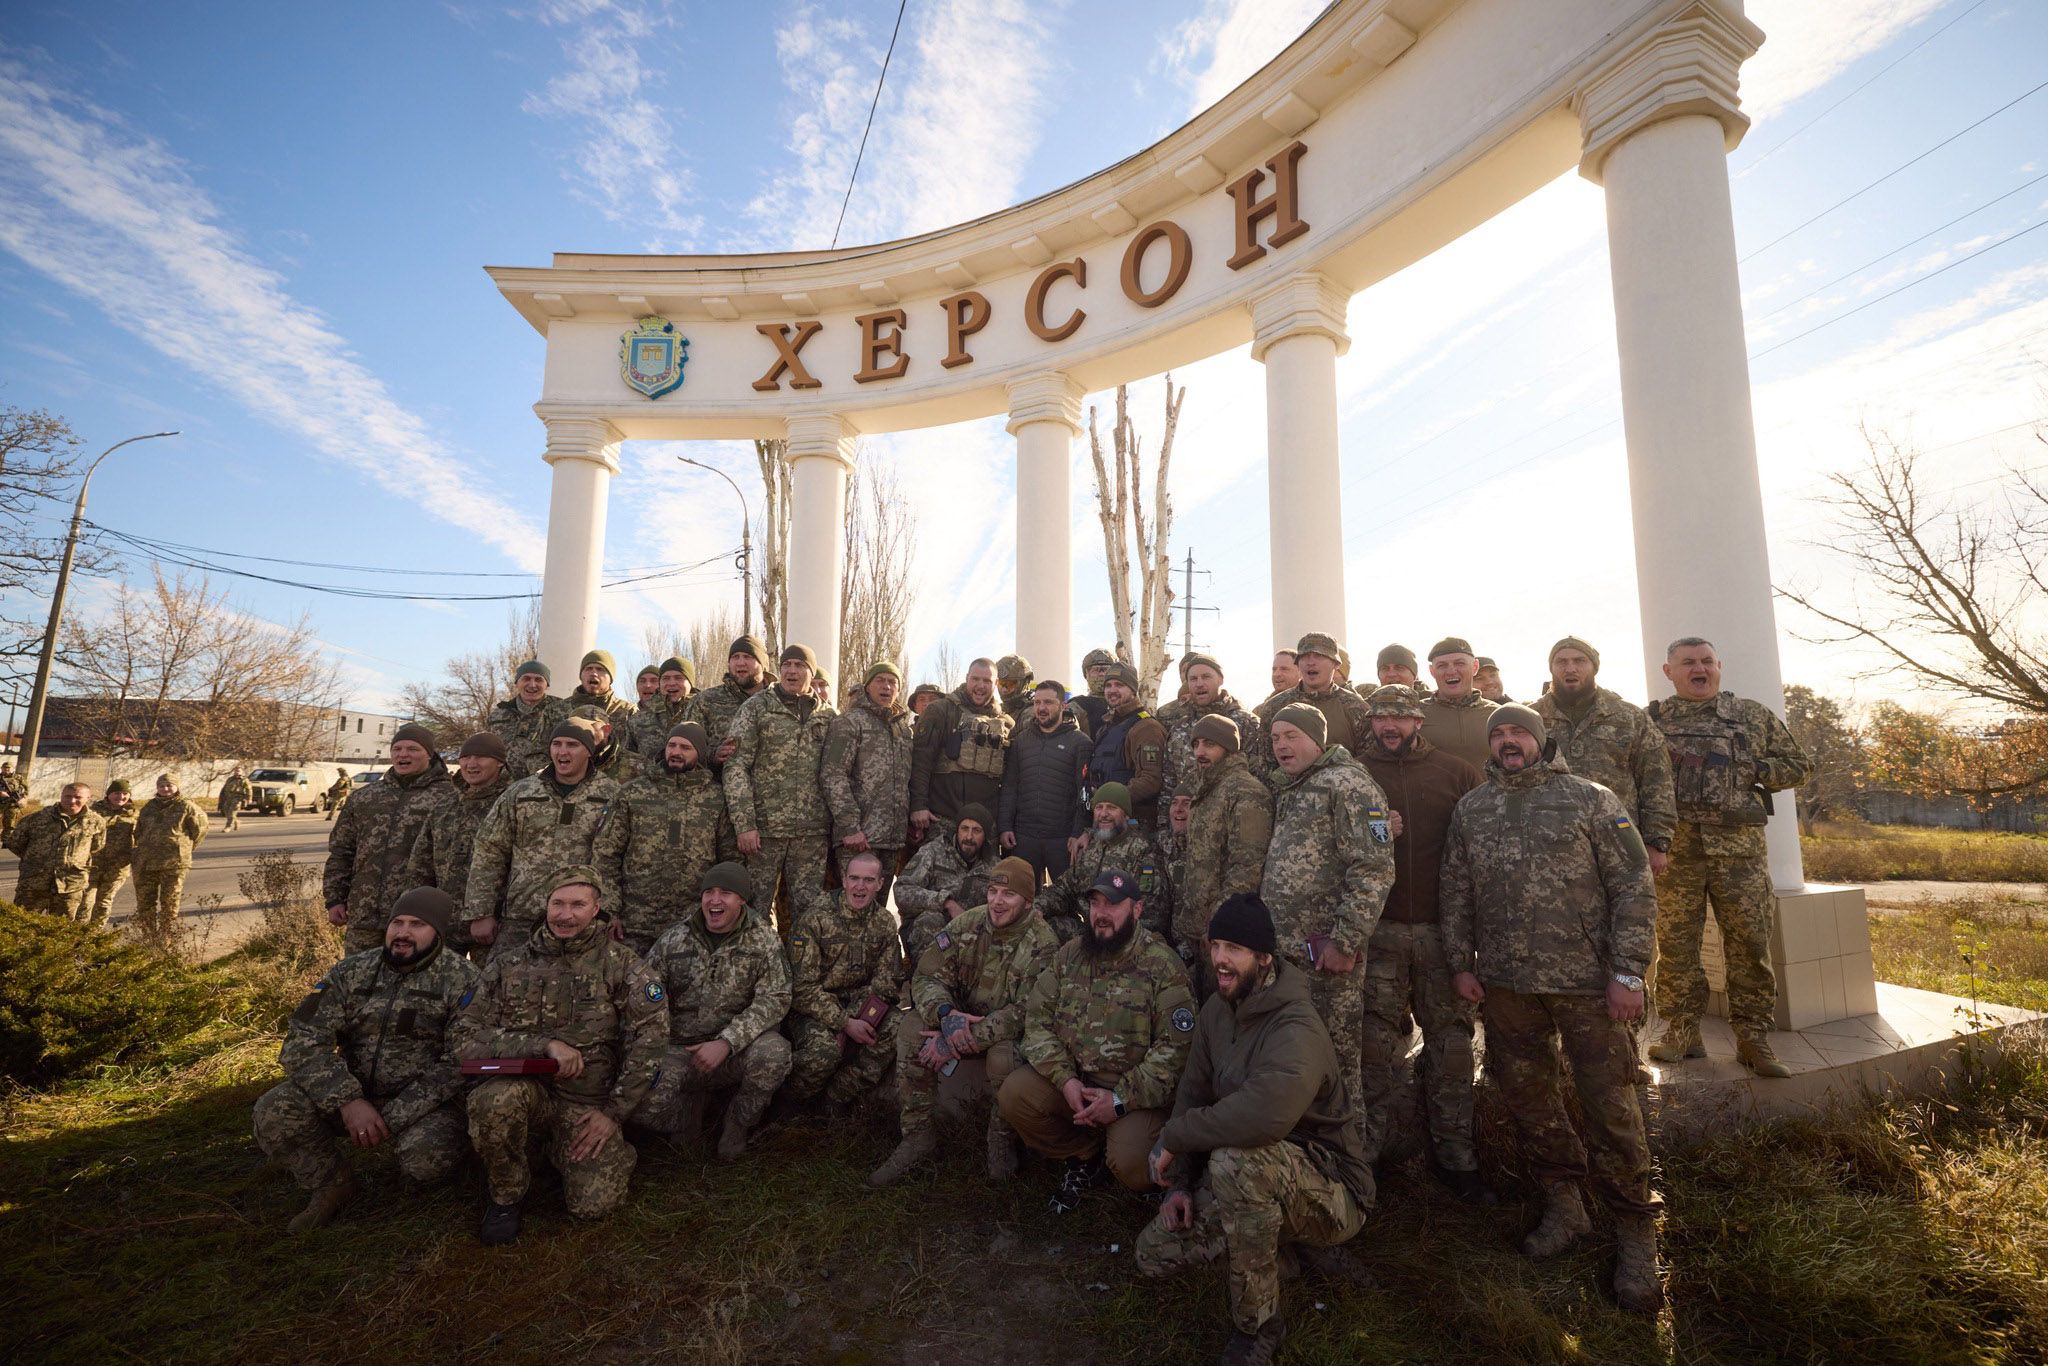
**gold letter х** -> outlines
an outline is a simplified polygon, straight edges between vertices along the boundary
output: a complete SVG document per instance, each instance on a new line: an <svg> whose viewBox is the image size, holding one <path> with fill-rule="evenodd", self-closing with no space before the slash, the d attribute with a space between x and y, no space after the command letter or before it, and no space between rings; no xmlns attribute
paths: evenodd
<svg viewBox="0 0 2048 1366"><path fill-rule="evenodd" d="M822 329L823 323L813 320L796 324L793 338L790 324L757 324L757 331L772 340L778 352L776 360L763 377L753 382L752 387L758 391L774 391L780 388L780 377L787 372L791 389L813 389L822 387L821 382L811 375L801 362L799 354L806 343Z"/></svg>

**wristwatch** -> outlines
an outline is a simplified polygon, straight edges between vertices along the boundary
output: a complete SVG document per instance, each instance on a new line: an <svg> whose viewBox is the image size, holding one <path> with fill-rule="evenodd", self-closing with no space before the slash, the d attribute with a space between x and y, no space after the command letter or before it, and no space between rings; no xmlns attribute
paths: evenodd
<svg viewBox="0 0 2048 1366"><path fill-rule="evenodd" d="M1621 985L1627 990L1633 992L1642 992L1645 986L1644 979L1639 976L1621 973L1615 973L1612 980Z"/></svg>
<svg viewBox="0 0 2048 1366"><path fill-rule="evenodd" d="M1112 1101L1114 1114L1118 1118L1124 1117L1126 1113L1125 1103L1119 1095L1112 1093Z"/></svg>

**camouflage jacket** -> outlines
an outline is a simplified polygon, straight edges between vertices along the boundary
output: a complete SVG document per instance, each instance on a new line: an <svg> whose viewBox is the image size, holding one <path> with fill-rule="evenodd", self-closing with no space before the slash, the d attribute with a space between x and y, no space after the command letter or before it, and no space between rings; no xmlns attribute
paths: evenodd
<svg viewBox="0 0 2048 1366"><path fill-rule="evenodd" d="M1572 773L1604 785L1614 792L1634 819L1644 841L1668 846L1677 825L1672 768L1663 736L1644 711L1609 690L1596 687L1588 707L1574 719L1551 693L1532 703L1532 709L1544 720L1557 754L1565 759Z"/></svg>
<svg viewBox="0 0 2048 1366"><path fill-rule="evenodd" d="M1285 778L1271 752L1270 727L1279 710L1295 702L1303 702L1323 712L1328 724L1325 748L1341 746L1349 750L1354 743L1362 745L1370 733L1370 713L1364 698L1350 687L1338 683L1327 693L1311 696L1299 684L1270 696L1255 709L1259 725L1256 737L1244 737L1242 748L1254 773L1270 786L1277 788Z"/></svg>
<svg viewBox="0 0 2048 1366"><path fill-rule="evenodd" d="M1175 907L1173 930L1175 944L1192 954L1206 934L1208 921L1225 898L1236 893L1257 893L1261 888L1268 849L1273 837L1273 794L1252 772L1242 752L1228 755L1195 778L1187 831L1168 842Z"/></svg>
<svg viewBox="0 0 2048 1366"><path fill-rule="evenodd" d="M391 770L340 809L330 836L324 876L325 905L346 904L351 928L380 930L392 903L403 892L407 865L420 832L442 806L455 800L455 787L442 761L432 758L426 771L404 778Z"/></svg>
<svg viewBox="0 0 2048 1366"><path fill-rule="evenodd" d="M616 732L623 733L638 710L634 703L609 690L602 694L592 694L579 683L566 698L567 707L570 711L579 706L594 706L603 708L609 715Z"/></svg>
<svg viewBox="0 0 2048 1366"><path fill-rule="evenodd" d="M986 907L981 905L953 919L920 957L909 989L913 1006L926 1027L937 1028L939 1007L946 1005L984 1018L968 1027L971 1038L983 1048L1021 1038L1026 997L1058 947L1058 941L1035 908L1027 907L1018 919L1000 930L993 925Z"/></svg>
<svg viewBox="0 0 2048 1366"><path fill-rule="evenodd" d="M766 688L741 707L731 726L736 747L723 772L727 807L737 833L757 832L772 837L825 833L830 823L819 778L826 731L836 714L832 707L809 698L786 698L778 685Z"/></svg>
<svg viewBox="0 0 2048 1366"><path fill-rule="evenodd" d="M1348 955L1364 952L1383 909L1395 875L1391 828L1383 793L1363 766L1341 747L1330 747L1297 778L1281 773L1275 801L1273 832L1260 891L1273 917L1282 955L1299 967L1308 968L1307 941L1314 934L1329 934L1335 947Z"/></svg>
<svg viewBox="0 0 2048 1366"><path fill-rule="evenodd" d="M660 979L670 1000L669 1037L673 1043L687 1046L722 1039L736 1053L783 1022L792 1000L790 972L783 946L774 928L749 907L738 926L724 936L713 936L703 927L701 911L668 927L647 953L647 964Z"/></svg>
<svg viewBox="0 0 2048 1366"><path fill-rule="evenodd" d="M1083 931L1088 919L1090 886L1104 869L1123 871L1137 880L1143 900L1141 923L1162 941L1169 938L1174 918L1175 892L1165 859L1138 821L1131 820L1111 839L1105 842L1091 833L1090 845L1075 856L1067 870L1038 892L1034 903L1062 943Z"/></svg>
<svg viewBox="0 0 2048 1366"><path fill-rule="evenodd" d="M716 773L722 766L716 759L716 751L731 734L732 726L741 707L751 698L772 687L773 683L764 683L751 693L743 689L729 672L718 686L694 692L687 703L684 719L696 722L703 727L713 748L713 755L708 757Z"/></svg>
<svg viewBox="0 0 2048 1366"><path fill-rule="evenodd" d="M623 786L638 778L649 766L621 740L625 729L622 722L616 727L613 735L592 757L591 770L606 777Z"/></svg>
<svg viewBox="0 0 2048 1366"><path fill-rule="evenodd" d="M332 967L290 1017L278 1059L288 1079L330 1117L352 1100L372 1100L393 1132L404 1129L461 1093L463 1081L453 1050L452 1024L479 982L479 971L465 958L437 944L425 961L401 970L386 964L382 946L348 956Z"/></svg>
<svg viewBox="0 0 2048 1366"><path fill-rule="evenodd" d="M190 867L197 847L205 840L209 829L205 812L196 803L179 796L155 796L139 808L134 835L134 867L138 872Z"/></svg>
<svg viewBox="0 0 2048 1366"><path fill-rule="evenodd" d="M993 815L999 802L1003 761L1013 721L994 695L986 705L973 703L964 684L932 702L915 723L909 797L912 810L929 810L949 820L957 817L958 807L972 800L988 805Z"/></svg>
<svg viewBox="0 0 2048 1366"><path fill-rule="evenodd" d="M0 806L16 810L27 797L30 789L27 779L18 773L0 774Z"/></svg>
<svg viewBox="0 0 2048 1366"><path fill-rule="evenodd" d="M1164 1108L1171 1105L1189 1048L1197 1014L1183 963L1160 939L1141 926L1125 950L1112 958L1096 959L1084 953L1087 941L1076 939L1061 946L1033 985L1027 998L1021 1051L1025 1059L1057 1089L1073 1078L1114 1091L1128 1109Z"/></svg>
<svg viewBox="0 0 2048 1366"><path fill-rule="evenodd" d="M1175 796L1194 793L1197 787L1197 770L1194 762L1192 729L1197 722L1210 715L1224 716L1235 722L1239 730L1241 755L1250 756L1258 750L1261 724L1256 714L1244 708L1225 690L1206 706L1178 701L1160 709L1156 717L1166 729L1166 740L1162 765L1162 785L1159 803L1158 826L1162 839L1167 834L1171 799Z"/></svg>
<svg viewBox="0 0 2048 1366"><path fill-rule="evenodd" d="M901 849L907 840L913 727L908 711L900 703L885 713L863 695L829 724L822 766L822 784L831 815L833 844L856 833L864 834L874 849Z"/></svg>
<svg viewBox="0 0 2048 1366"><path fill-rule="evenodd" d="M117 811L102 798L89 808L105 822L105 840L91 867L94 878L104 879L117 873L126 874L134 859L136 825L140 808L131 801L127 807Z"/></svg>
<svg viewBox="0 0 2048 1366"><path fill-rule="evenodd" d="M626 831L619 888L606 902L625 925L630 941L644 950L672 927L693 918L700 904L700 882L705 871L719 861L737 858L737 847L726 811L724 792L705 764L699 763L677 775L661 765L623 787L615 820L622 820ZM672 1002L684 999L671 989Z"/></svg>
<svg viewBox="0 0 2048 1366"><path fill-rule="evenodd" d="M862 912L848 907L843 892L798 916L789 939L792 986L791 1013L837 1031L871 993L893 1003L899 999L904 975L903 951L892 914L878 901Z"/></svg>
<svg viewBox="0 0 2048 1366"><path fill-rule="evenodd" d="M691 697L673 703L658 692L648 704L639 708L629 724L619 724L618 733L624 738L623 743L651 767L659 768L664 760L669 730L686 719ZM700 763L711 756L699 756Z"/></svg>
<svg viewBox="0 0 2048 1366"><path fill-rule="evenodd" d="M26 883L47 877L58 892L68 893L86 888L94 865L106 840L106 822L89 806L69 818L54 804L35 811L15 825L6 838L5 847L20 856L19 878Z"/></svg>
<svg viewBox="0 0 2048 1366"><path fill-rule="evenodd" d="M567 700L550 696L531 707L516 697L500 700L489 715L487 727L505 741L508 751L507 771L516 779L534 774L549 764L550 733L569 715L570 704Z"/></svg>
<svg viewBox="0 0 2048 1366"><path fill-rule="evenodd" d="M235 775L225 780L218 795L223 804L245 805L252 800L253 790L246 777Z"/></svg>
<svg viewBox="0 0 2048 1366"><path fill-rule="evenodd" d="M493 956L484 967L473 997L460 1013L453 1035L458 1059L545 1056L547 1042L558 1039L581 1052L585 1069L574 1079L553 1078L555 1094L570 1103L600 1108L621 1125L645 1096L660 1068L668 1038L666 992L656 974L624 944L610 938L609 918L602 912L572 939L559 939L543 921L522 941Z"/></svg>
<svg viewBox="0 0 2048 1366"><path fill-rule="evenodd" d="M1490 763L1486 784L1464 795L1454 811L1442 867L1439 902L1446 960L1452 972L1475 972L1483 984L1525 993L1603 994L1612 974L1646 974L1655 940L1656 895L1645 849L1619 797L1604 787L1541 762L1512 774Z"/></svg>
<svg viewBox="0 0 2048 1366"><path fill-rule="evenodd" d="M1704 702L1668 697L1652 703L1647 713L1664 735L1673 775L1677 819L1697 826L1705 853L1764 856L1765 843L1761 828L1768 819L1759 790L1775 792L1797 787L1812 777L1813 763L1781 719L1761 703L1724 692Z"/></svg>
<svg viewBox="0 0 2048 1366"><path fill-rule="evenodd" d="M614 895L622 880L621 867L626 838L625 822L613 816L622 789L612 779L593 774L565 794L547 773L516 780L486 814L476 835L462 916L469 921L500 917L495 944L501 949L518 945L545 915L547 881L557 869L574 864L589 864L599 873L601 896Z"/></svg>
<svg viewBox="0 0 2048 1366"><path fill-rule="evenodd" d="M971 865L964 861L954 839L935 830L893 883L893 897L906 920L928 912L943 912L947 899L957 900L964 909L985 903L988 878L997 860L993 839L985 842Z"/></svg>
<svg viewBox="0 0 2048 1366"><path fill-rule="evenodd" d="M454 899L459 914L464 905L477 835L492 806L512 786L513 778L508 768L491 784L471 788L457 774L452 781L456 799L437 805L415 841L406 868L406 888L433 885Z"/></svg>

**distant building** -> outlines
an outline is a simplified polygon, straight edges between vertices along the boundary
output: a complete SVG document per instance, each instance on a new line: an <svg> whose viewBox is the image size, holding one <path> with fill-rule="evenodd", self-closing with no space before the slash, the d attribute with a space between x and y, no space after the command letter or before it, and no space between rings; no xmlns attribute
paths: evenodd
<svg viewBox="0 0 2048 1366"><path fill-rule="evenodd" d="M47 706L38 753L54 757L145 753L170 759L246 758L308 763L375 763L387 757L391 736L407 717L348 709L306 708L280 703L239 704L227 715L219 704L177 699L162 701L84 697L52 697Z"/></svg>

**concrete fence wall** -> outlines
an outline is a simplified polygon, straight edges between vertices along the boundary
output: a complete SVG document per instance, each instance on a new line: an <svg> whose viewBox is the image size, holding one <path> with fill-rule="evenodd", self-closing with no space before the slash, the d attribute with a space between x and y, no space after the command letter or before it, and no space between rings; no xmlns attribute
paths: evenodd
<svg viewBox="0 0 2048 1366"><path fill-rule="evenodd" d="M2048 800L2029 798L1995 800L1987 810L1978 810L1962 797L1927 797L1890 791L1867 791L1857 795L1856 805L1866 818L1874 823L1973 830L1987 830L2034 834L2048 831Z"/></svg>
<svg viewBox="0 0 2048 1366"><path fill-rule="evenodd" d="M223 759L207 761L171 762L122 756L101 757L38 757L31 774L29 799L42 805L54 802L66 784L83 781L91 786L96 798L104 793L108 782L123 778L129 780L137 803L154 797L156 778L167 771L177 779L181 794L212 811L214 800L228 774L239 764L245 777L256 769L306 767L313 774L315 787L322 792L332 782L336 766L348 771L352 777L367 771L381 771L382 766L351 762L304 765L274 760Z"/></svg>

